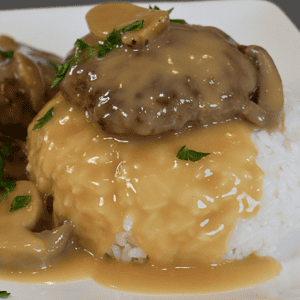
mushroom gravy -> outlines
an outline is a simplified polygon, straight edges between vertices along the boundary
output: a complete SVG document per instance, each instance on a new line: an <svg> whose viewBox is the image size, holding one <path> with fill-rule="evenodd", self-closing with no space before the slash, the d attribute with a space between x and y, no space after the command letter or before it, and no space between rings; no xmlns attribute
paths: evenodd
<svg viewBox="0 0 300 300"><path fill-rule="evenodd" d="M124 291L140 293L187 294L227 291L257 285L275 277L280 273L281 265L274 259L252 255L240 261L223 261L228 241L238 218L250 218L257 213L262 195L263 172L255 163L257 152L249 137L254 127L249 121L261 126L269 126L279 121L283 101L281 81L274 63L265 50L257 46L241 46L217 28L172 24L167 13L148 10L123 3L112 3L96 7L88 13L87 18L91 33L83 39L91 45L101 42L113 28L119 29L144 16L146 25L142 32L124 32L122 39L124 46L104 58L94 58L74 68L63 82L62 91L43 107L29 127L28 155L29 159L28 169L32 182L18 182L18 188L14 193L31 194L35 197L31 205L18 211L19 215L26 214L32 224L23 224L23 217L15 216L20 222L5 224L6 231L0 238L2 257L0 275L2 279L29 283L66 282L91 278L103 286ZM149 256L144 264L118 262L108 255L117 234L123 230L124 219L130 215L132 222L131 233L137 243ZM211 154L196 163L178 160L175 153L183 146ZM42 233L33 232L42 223L47 223L46 198L49 194L53 196L53 227ZM55 115L50 122L37 131L32 131L33 125L53 106ZM9 200L0 210L4 219L9 218L8 205L15 194L11 194ZM100 18L101 14L109 16L113 10L115 18ZM45 194L44 201L38 193ZM188 44L190 50L183 49Z"/></svg>
<svg viewBox="0 0 300 300"><path fill-rule="evenodd" d="M106 35L115 28L119 29L138 20L145 20L143 29L137 31L125 32L122 36L123 45L103 57L95 56L72 67L62 83L62 93L69 102L85 110L88 118L99 123L105 131L117 134L155 135L172 130L179 130L191 122L207 125L235 118L245 118L262 127L268 127L277 121L283 106L283 94L281 80L275 65L267 51L258 46L241 46L218 28L174 23L170 22L167 12L151 10L124 3L106 3L95 7L87 15L87 21L92 33L82 39L90 45L98 45L104 41Z"/></svg>
<svg viewBox="0 0 300 300"><path fill-rule="evenodd" d="M107 287L139 293L203 293L229 290L248 287L264 282L278 275L281 269L280 264L273 259L251 256L241 261L223 261L222 257L226 251L226 244L238 217L247 218L255 215L259 208L259 200L262 195L263 172L257 167L255 160L257 152L249 137L253 126L249 122L237 120L208 127L192 128L171 136L154 137L157 143L149 143L149 138L112 137L95 124L89 122L81 110L69 105L59 93L55 98L44 107L36 118L40 118L50 107L54 107L55 114L51 121L38 131L31 131L34 121L29 128L29 171L39 190L54 196L54 216L58 225L64 220L70 220L74 226L74 248L62 254L60 263L44 270L36 270L33 275L12 273L13 280L41 282L46 281L60 282L91 278ZM150 258L145 264L117 262L106 254L114 241L115 235L122 230L123 221L129 213L133 218L132 232L134 237ZM183 143L194 149L200 148L212 154L196 163L176 160L176 152ZM236 196L245 194L251 197L240 197ZM147 185L151 180L152 188Z"/></svg>
<svg viewBox="0 0 300 300"><path fill-rule="evenodd" d="M161 266L149 263L142 265L134 263L127 264L118 262L111 259L100 260L96 260L89 254L81 249L77 250L73 249L66 252L59 263L50 267L33 271L24 271L1 268L0 273L0 280L31 284L55 284L72 282L90 279L107 288L120 291L143 294L200 294L230 291L247 288L261 284L278 276L281 270L281 265L274 259L252 255L240 261L224 262L216 265L202 264L196 261L186 264L172 264ZM1 286L5 287L5 283Z"/></svg>

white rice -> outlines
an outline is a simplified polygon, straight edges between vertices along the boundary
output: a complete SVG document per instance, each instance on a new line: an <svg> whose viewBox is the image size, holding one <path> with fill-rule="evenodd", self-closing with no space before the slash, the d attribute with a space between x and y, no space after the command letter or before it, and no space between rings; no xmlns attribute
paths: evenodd
<svg viewBox="0 0 300 300"><path fill-rule="evenodd" d="M265 173L263 189L265 194L260 202L261 206L259 212L255 217L248 219L239 219L228 243L228 250L225 256L226 259L241 259L247 256L253 252L261 256L269 255L274 257L278 256L277 247L281 239L286 236L294 230L300 227L300 103L290 90L284 90L285 102L285 131L269 133L263 130L257 130L250 136L258 151L257 164ZM147 259L147 255L137 244L134 240L130 230L132 225L129 215L124 221L124 231L116 235L116 242L107 254L125 262L133 261L143 263Z"/></svg>
<svg viewBox="0 0 300 300"><path fill-rule="evenodd" d="M257 215L251 219L239 220L229 242L226 258L233 259L241 259L253 252L262 256L266 255L277 256L277 246L283 237L287 236L291 231L300 227L300 119L300 105L299 100L294 96L290 90L285 90L285 130L283 133L279 132L274 132L270 134L265 131L258 131L252 134L251 138L258 151L257 164L265 173L263 189L264 195L261 201L261 207Z"/></svg>
<svg viewBox="0 0 300 300"><path fill-rule="evenodd" d="M116 235L116 243L114 243L111 249L106 253L110 256L115 258L116 260L126 262L128 263L132 261L134 262L143 263L146 261L147 255L138 245L134 239L131 233L132 221L130 216L126 216L124 221L123 228L125 231L121 232Z"/></svg>
<svg viewBox="0 0 300 300"><path fill-rule="evenodd" d="M130 231L125 231L116 235L116 243L114 243L112 247L107 253L109 256L113 257L117 260L119 261L128 262L127 263L132 261L134 262L143 263L146 261L147 255L138 245L135 241Z"/></svg>

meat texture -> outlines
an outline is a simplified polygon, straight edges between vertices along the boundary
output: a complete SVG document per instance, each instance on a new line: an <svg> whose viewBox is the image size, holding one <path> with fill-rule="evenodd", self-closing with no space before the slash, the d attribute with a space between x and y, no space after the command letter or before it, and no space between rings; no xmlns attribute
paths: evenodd
<svg viewBox="0 0 300 300"><path fill-rule="evenodd" d="M206 125L222 122L236 118L245 118L262 128L270 126L278 121L283 105L283 96L281 80L273 61L265 49L258 46L240 46L233 39L217 28L180 24L169 22L165 29L147 43L125 43L115 51L111 52L104 57L99 58L95 56L89 60L81 61L73 67L62 83L62 93L70 103L82 107L90 120L98 122L106 131L116 134L143 135L155 135L170 131L179 130L191 123ZM101 43L101 39L91 33L83 39L92 46ZM140 41L138 30L130 34L131 41ZM143 35L143 40L148 40Z"/></svg>

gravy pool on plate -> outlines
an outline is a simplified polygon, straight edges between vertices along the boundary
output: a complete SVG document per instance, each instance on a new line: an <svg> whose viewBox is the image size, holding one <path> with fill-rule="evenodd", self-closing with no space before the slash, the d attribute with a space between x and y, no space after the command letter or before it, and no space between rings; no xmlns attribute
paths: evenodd
<svg viewBox="0 0 300 300"><path fill-rule="evenodd" d="M94 56L84 63L79 63L73 67L62 83L61 90L39 113L29 127L28 158L28 171L39 192L53 196L53 214L55 226L61 228L66 220L73 223L71 248L62 253L60 263L46 270L46 277L67 264L73 257L92 266L85 274L105 285L138 292L195 293L228 290L260 283L277 275L281 266L272 259L252 256L241 261L223 261L228 239L237 219L251 217L257 212L262 191L262 172L255 162L256 150L249 137L254 126L269 127L278 122L283 103L281 80L275 66L265 50L257 46L241 47L219 29L171 23L166 12L144 9L128 4L102 4L89 12L87 18L92 33L82 39L91 45L101 44L114 28L118 30L144 17L144 26L142 30L123 33L121 47L101 58ZM124 231L124 222L129 216L132 223L130 229L131 249L140 248L148 255L141 265L134 263L141 257L133 256L130 264L115 261L118 257L111 249L118 234ZM211 154L196 162L177 159L176 154L183 145L195 150ZM54 107L54 116L44 127L32 132L35 122L43 116ZM244 193L257 200L251 203L235 199ZM112 276L118 270L122 275L124 271L132 273L124 284L124 276ZM225 283L215 286L212 279L218 277ZM84 258L84 250L90 252L94 258ZM118 248L125 255L126 245ZM105 19L111 9L113 16ZM149 276L153 284L149 287ZM138 280L140 285L133 284Z"/></svg>

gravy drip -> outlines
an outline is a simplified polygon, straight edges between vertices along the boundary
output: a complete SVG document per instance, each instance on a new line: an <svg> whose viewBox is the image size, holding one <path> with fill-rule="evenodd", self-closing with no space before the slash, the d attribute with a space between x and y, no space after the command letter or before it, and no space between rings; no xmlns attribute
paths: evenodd
<svg viewBox="0 0 300 300"><path fill-rule="evenodd" d="M250 287L261 284L278 276L281 270L281 265L274 259L252 255L240 261L224 262L217 265L204 264L194 261L193 263L182 265L174 264L163 266L148 263L144 265L139 265L135 263L128 264L117 262L111 259L97 260L86 252L73 249L66 253L62 258L61 262L53 266L43 270L38 270L34 272L27 271L23 271L1 268L0 273L0 280L34 284L48 284L65 283L91 279L103 286L107 288L133 293L146 294L200 294L231 291Z"/></svg>
<svg viewBox="0 0 300 300"><path fill-rule="evenodd" d="M59 93L54 99L45 106L35 119L41 118L53 105L55 114L50 122L36 132L31 130L36 120L29 126L29 161L28 170L41 192L54 195L54 213L57 224L67 219L75 225L75 239L70 249L60 253L60 263L32 271L32 266L24 261L23 270L2 266L0 273L1 280L10 280L26 283L52 283L67 282L91 278L103 286L118 290L139 293L182 294L218 292L244 288L260 284L277 276L281 270L280 264L273 259L252 255L240 261L222 261L228 239L238 217L247 218L255 215L259 208L263 172L255 164L256 150L249 137L253 125L239 121L234 121L205 128L191 128L185 132L153 138L156 143L149 143L149 139L122 136L116 137L109 136L94 124L88 122L82 111L69 105ZM122 230L123 221L128 214L133 218L132 234L149 256L149 260L145 264L121 263L105 254L114 241L114 235ZM176 153L184 143L189 148L212 153L197 163L176 160ZM243 197L239 202L233 198L242 192L252 195L252 202ZM238 182L244 175L254 178L252 182ZM198 247L190 232L202 237ZM152 190L142 182L146 179L153 184ZM207 193L215 198L213 202L203 198ZM224 224L224 228L210 235L205 235L220 228L220 222ZM167 242L170 250L163 252ZM155 223L148 225L154 215ZM102 183L101 191L96 187ZM152 235L154 240L146 240ZM205 247L207 254L200 249Z"/></svg>
<svg viewBox="0 0 300 300"><path fill-rule="evenodd" d="M259 209L262 192L263 171L255 163L257 152L249 137L253 127L246 121L236 120L236 115L257 85L256 66L239 49L234 41L217 29L194 26L172 24L146 47L137 49L124 47L102 59L93 58L84 65L77 65L67 77L60 93L41 110L29 127L29 157L28 172L41 193L53 195L54 225L64 229L53 242L54 246L65 237L65 241L56 257L62 260L56 264L52 261L42 268L32 271L32 264L35 260L36 244L29 242L34 237L42 250L53 252L44 234L32 232L47 228L47 214L42 217L41 198L36 211L35 222L20 231L18 222L11 222L7 203L2 208L8 230L1 237L1 243L6 237L12 250L9 254L6 247L0 248L9 261L16 257L22 266L22 271L11 264L1 266L0 279L31 283L66 282L91 278L102 285L114 289L138 293L183 294L218 292L244 288L260 284L278 275L281 269L280 264L273 259L252 255L240 261L224 261L228 240L238 218L254 217ZM123 230L123 222L129 216L132 221L131 232L139 246L148 254L149 260L144 264L118 262L106 254L115 241L115 235ZM212 154L195 163L178 160L175 154L184 145L191 149ZM37 131L32 131L34 124L52 107L56 108L53 120ZM18 182L20 193L31 194L36 188L33 182ZM214 124L207 127L189 127L183 130L187 120ZM85 105L86 113L70 105L64 98ZM16 218L25 212L30 222L31 216L28 207L15 214ZM91 34L84 39L99 42L99 38ZM199 117L195 111L199 108L206 113ZM134 71L139 69L148 71L141 76ZM100 119L99 124L89 123L89 119ZM228 107L233 107L233 115L227 115ZM65 250L67 241L72 241L70 249ZM194 51L200 43L201 52ZM147 134L162 134L144 138ZM70 233L74 226L74 241ZM182 47L189 43L188 52ZM167 135L162 132L175 130ZM23 254L15 253L18 248ZM15 240L12 233L17 232ZM171 51L176 47L177 53Z"/></svg>
<svg viewBox="0 0 300 300"><path fill-rule="evenodd" d="M111 247L115 240L115 235L122 231L124 222L128 216L132 221L132 233L136 241L152 260L162 262L170 262L180 260L200 259L201 261L219 263L227 249L227 242L238 218L247 218L257 215L262 194L263 172L257 165L255 160L257 151L250 138L251 131L245 122L235 121L208 127L195 128L174 134L149 138L107 135L100 127L88 122L80 109L70 106L60 94L39 112L38 119L53 105L55 114L51 121L38 131L30 130L36 120L29 126L29 173L41 192L54 195L53 209L57 226L66 219L74 223L79 244L99 258L103 256ZM176 158L177 153L184 144L190 149L211 154L197 162L187 162Z"/></svg>
<svg viewBox="0 0 300 300"><path fill-rule="evenodd" d="M57 269L62 274L72 273L68 280L91 277L102 285L122 290L149 293L201 293L230 290L258 284L277 276L280 271L280 264L273 259L251 256L241 261L226 262L222 259L227 249L227 242L238 218L248 218L256 215L262 195L263 172L255 163L257 151L249 136L253 127L250 123L237 120L208 127L192 128L182 132L154 137L111 136L106 133L97 125L88 121L80 109L70 106L60 94L45 106L36 118L40 118L53 106L55 113L50 122L37 131L32 131L35 121L29 126L29 160L28 171L41 192L54 195L54 214L56 225L68 219L75 225L75 244L78 251L73 250L65 256L62 263L47 269L45 274L38 279L53 277ZM117 262L106 254L115 241L115 235L123 230L124 219L129 216L132 220L131 232L137 243L149 255L149 261L142 265L135 263L126 264ZM187 148L212 154L195 163L176 159L177 151L186 144ZM63 275L58 280L65 280ZM93 257L84 252L89 252Z"/></svg>

